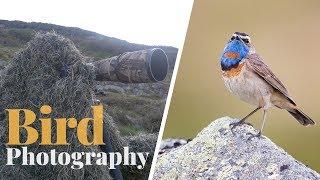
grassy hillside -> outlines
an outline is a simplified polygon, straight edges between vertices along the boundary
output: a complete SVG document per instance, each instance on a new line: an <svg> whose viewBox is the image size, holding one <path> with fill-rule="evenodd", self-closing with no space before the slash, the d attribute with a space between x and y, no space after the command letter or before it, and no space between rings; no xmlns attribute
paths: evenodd
<svg viewBox="0 0 320 180"><path fill-rule="evenodd" d="M0 20L0 59L8 60L12 57L14 53L22 47L33 37L36 32L50 31L54 31L72 40L76 45L79 50L86 55L98 59L104 58L120 54L121 53L129 51L133 51L155 47L159 47L163 49L168 55L168 56L172 70L175 59L177 52L177 48L165 46L150 46L138 44L130 43L126 41L111 37L106 36L93 32L74 27L67 27L56 25L44 23L39 23L33 22L29 23L20 21L14 21Z"/></svg>
<svg viewBox="0 0 320 180"><path fill-rule="evenodd" d="M107 106L107 111L115 120L118 125L120 130L123 135L135 134L141 132L147 132L154 133L158 132L162 116L166 96L170 83L171 75L178 49L173 47L163 46L152 46L130 43L126 41L115 38L109 37L93 32L74 27L66 27L57 25L33 22L29 23L18 21L12 21L0 20L0 69L4 67L6 63L3 61L10 61L14 54L25 46L33 37L38 32L44 32L53 31L72 40L80 51L87 56L91 57L96 60L118 55L124 52L133 51L150 48L159 47L163 49L167 54L169 59L170 71L168 76L164 82L140 84L126 84L114 82L97 82L97 86L95 90L99 89L96 96ZM120 91L114 92L113 87Z"/></svg>

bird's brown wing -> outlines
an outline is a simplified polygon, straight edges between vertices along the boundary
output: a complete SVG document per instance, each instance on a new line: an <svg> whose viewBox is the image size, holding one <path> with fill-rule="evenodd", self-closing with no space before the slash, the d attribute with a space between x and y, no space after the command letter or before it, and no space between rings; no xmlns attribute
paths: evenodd
<svg viewBox="0 0 320 180"><path fill-rule="evenodd" d="M282 94L294 105L296 105L294 102L291 98L287 90L283 84L275 75L270 69L263 61L262 58L257 54L255 53L248 56L246 61L247 67L251 70L256 73L269 84L277 90Z"/></svg>

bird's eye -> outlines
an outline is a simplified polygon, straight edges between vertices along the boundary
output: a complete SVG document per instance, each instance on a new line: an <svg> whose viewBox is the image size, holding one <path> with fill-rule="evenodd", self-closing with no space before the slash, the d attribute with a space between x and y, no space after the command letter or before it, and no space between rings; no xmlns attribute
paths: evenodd
<svg viewBox="0 0 320 180"><path fill-rule="evenodd" d="M232 35L231 40L234 40L236 38L233 36Z"/></svg>
<svg viewBox="0 0 320 180"><path fill-rule="evenodd" d="M249 43L249 40L247 39L241 39L244 41L242 42Z"/></svg>

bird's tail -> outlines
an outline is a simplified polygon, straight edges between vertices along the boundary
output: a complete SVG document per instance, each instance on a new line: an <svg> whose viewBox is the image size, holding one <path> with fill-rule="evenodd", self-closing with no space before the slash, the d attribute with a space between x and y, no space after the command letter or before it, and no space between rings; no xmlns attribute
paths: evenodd
<svg viewBox="0 0 320 180"><path fill-rule="evenodd" d="M299 109L291 109L287 111L301 124L305 126L309 125L313 125L316 123L313 120Z"/></svg>

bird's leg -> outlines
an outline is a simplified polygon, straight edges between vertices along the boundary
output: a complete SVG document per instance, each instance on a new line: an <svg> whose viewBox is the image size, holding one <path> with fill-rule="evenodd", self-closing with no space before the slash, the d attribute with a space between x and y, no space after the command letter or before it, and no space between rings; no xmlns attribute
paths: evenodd
<svg viewBox="0 0 320 180"><path fill-rule="evenodd" d="M262 108L260 107L259 107L255 109L239 121L234 123L231 123L230 126L232 126L231 129L232 132L234 128L244 123L246 119L252 115L257 111Z"/></svg>
<svg viewBox="0 0 320 180"><path fill-rule="evenodd" d="M263 119L261 128L259 132L260 133L254 134L253 134L247 139L250 140L255 137L256 137L260 138L265 124L267 112L268 111L264 109L263 112Z"/></svg>

